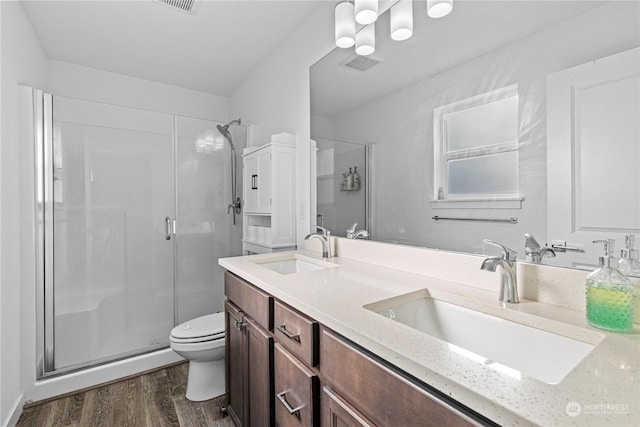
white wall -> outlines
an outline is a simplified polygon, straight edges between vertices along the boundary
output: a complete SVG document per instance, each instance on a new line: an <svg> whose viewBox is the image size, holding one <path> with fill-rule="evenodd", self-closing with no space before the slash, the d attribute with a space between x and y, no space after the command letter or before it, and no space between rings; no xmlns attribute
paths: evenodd
<svg viewBox="0 0 640 427"><path fill-rule="evenodd" d="M310 177L310 100L309 67L334 47L333 34L333 12L335 4L331 2L321 2L301 24L291 33L291 37L276 50L267 55L265 60L234 90L230 98L230 116L240 115L248 123L257 123L260 127L261 145L267 142L271 134L287 131L297 135L296 166L297 232L298 246L309 231L311 222Z"/></svg>
<svg viewBox="0 0 640 427"><path fill-rule="evenodd" d="M330 118L325 116L315 115L311 114L311 124L312 138L334 139L333 124L333 120Z"/></svg>
<svg viewBox="0 0 640 427"><path fill-rule="evenodd" d="M47 64L45 85L43 89L53 94L92 101L153 111L224 122L228 121L228 98L132 77L55 60L48 60Z"/></svg>
<svg viewBox="0 0 640 427"><path fill-rule="evenodd" d="M21 354L21 339L24 329L22 324L23 316L21 297L21 290L30 283L23 277L22 272L33 278L32 259L25 259L21 256L28 250L28 246L23 245L25 236L23 226L25 222L20 206L29 194L29 190L23 186L24 175L19 165L22 157L19 137L18 84L41 86L44 80L45 58L39 43L18 2L0 2L1 16L1 103L0 166L1 170L0 183L1 210L0 215L1 232L0 239L1 254L0 297L0 324L2 328L0 336L0 421L2 425L16 421L12 416L20 412L22 393L20 373L21 364L35 363L35 358Z"/></svg>
<svg viewBox="0 0 640 427"><path fill-rule="evenodd" d="M617 2L616 8L607 3L576 18L566 25L551 27L533 36L487 54L394 92L334 119L334 139L376 144L376 162L373 169L377 187L373 199L373 209L378 220L372 231L375 238L482 254L487 249L482 243L482 238L491 238L514 248L523 248L525 233L534 233L543 244L546 236L546 74L638 46L638 4L634 2ZM434 209L430 202L433 198L433 108L513 84L518 83L520 98L520 191L524 199L521 209L490 209L473 211L457 209ZM431 221L432 215L463 217L518 217L518 225L487 223L479 227L475 222Z"/></svg>

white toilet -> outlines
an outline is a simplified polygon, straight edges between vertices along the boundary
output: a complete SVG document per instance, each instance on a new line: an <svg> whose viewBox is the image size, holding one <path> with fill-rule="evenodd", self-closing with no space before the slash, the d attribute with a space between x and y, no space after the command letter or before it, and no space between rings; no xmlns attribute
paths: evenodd
<svg viewBox="0 0 640 427"><path fill-rule="evenodd" d="M170 348L189 361L189 370L186 398L193 401L201 401L211 399L225 393L225 318L224 313L216 313L196 318L183 323L172 329L170 336Z"/></svg>

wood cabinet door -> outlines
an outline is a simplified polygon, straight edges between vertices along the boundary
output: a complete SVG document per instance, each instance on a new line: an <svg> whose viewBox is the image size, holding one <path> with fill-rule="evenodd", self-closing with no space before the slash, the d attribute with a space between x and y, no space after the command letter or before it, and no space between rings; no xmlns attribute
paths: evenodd
<svg viewBox="0 0 640 427"><path fill-rule="evenodd" d="M348 403L329 388L324 386L322 395L323 403L323 425L329 427L374 427L375 425L367 419Z"/></svg>
<svg viewBox="0 0 640 427"><path fill-rule="evenodd" d="M242 330L242 325L243 317L241 311L233 304L228 301L225 305L225 341L226 349L225 354L226 400L226 408L230 417L237 426L245 426L245 383L246 361L244 339L244 334Z"/></svg>
<svg viewBox="0 0 640 427"><path fill-rule="evenodd" d="M274 393L272 377L273 353L273 339L269 334L259 327L253 319L245 317L246 348L247 366L247 391L246 395L248 409L247 424L252 427L269 426L274 425Z"/></svg>

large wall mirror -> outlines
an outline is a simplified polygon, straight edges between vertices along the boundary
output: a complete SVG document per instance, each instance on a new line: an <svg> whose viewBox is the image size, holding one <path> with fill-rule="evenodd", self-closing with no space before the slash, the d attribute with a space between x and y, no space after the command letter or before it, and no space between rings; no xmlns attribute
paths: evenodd
<svg viewBox="0 0 640 427"><path fill-rule="evenodd" d="M358 56L352 49L335 49L311 67L311 135L317 142L317 217L336 235L345 236L346 227L355 222L369 231L371 239L468 253L496 254L495 249L483 243L483 239L495 240L517 251L519 259L525 260L525 234L532 235L541 246L555 247L542 258L542 263L584 269L594 269L603 248L593 240L615 238L617 257L625 245L626 235L634 235L636 250L640 242L640 1L471 1L455 0L453 12L440 19L427 18L425 1L413 2L414 35L401 43L389 38L389 11L376 21L376 51L368 56ZM347 190L345 177L358 166L360 188Z"/></svg>

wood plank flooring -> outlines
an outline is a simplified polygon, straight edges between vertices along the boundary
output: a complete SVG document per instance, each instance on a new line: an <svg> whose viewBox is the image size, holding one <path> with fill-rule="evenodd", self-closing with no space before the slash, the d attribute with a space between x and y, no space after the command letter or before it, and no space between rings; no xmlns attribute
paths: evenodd
<svg viewBox="0 0 640 427"><path fill-rule="evenodd" d="M185 398L188 369L187 362L121 381L25 408L16 427L189 427L233 427L231 420L221 416L221 407L224 403L224 396L203 402L191 402Z"/></svg>

